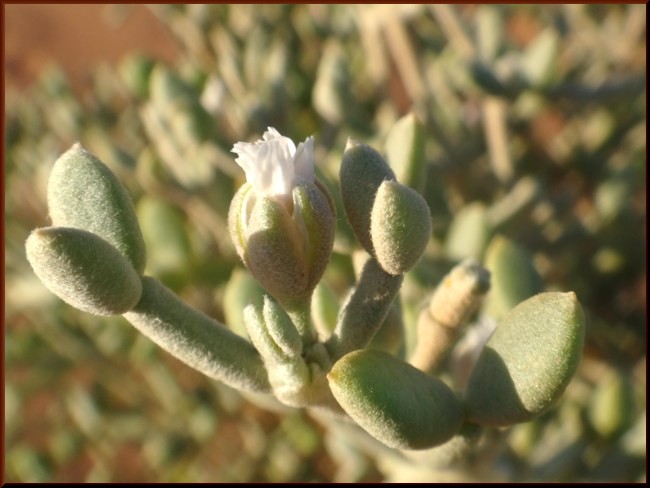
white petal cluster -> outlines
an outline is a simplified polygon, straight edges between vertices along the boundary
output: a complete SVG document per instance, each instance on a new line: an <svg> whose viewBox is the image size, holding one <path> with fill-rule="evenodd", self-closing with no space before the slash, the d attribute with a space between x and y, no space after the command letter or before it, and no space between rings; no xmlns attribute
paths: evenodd
<svg viewBox="0 0 650 488"><path fill-rule="evenodd" d="M299 143L297 148L291 139L283 136L274 128L269 127L262 139L253 143L239 142L234 145L232 151L239 156L236 161L241 168L245 171L247 182L251 184L255 193L261 196L272 196L291 195L292 189L300 182L314 183L313 136L308 137L304 142Z"/></svg>

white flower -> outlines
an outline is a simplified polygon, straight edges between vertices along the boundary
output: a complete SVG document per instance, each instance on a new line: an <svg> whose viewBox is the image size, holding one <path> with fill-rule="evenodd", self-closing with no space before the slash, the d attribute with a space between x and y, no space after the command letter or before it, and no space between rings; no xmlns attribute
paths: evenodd
<svg viewBox="0 0 650 488"><path fill-rule="evenodd" d="M281 135L276 129L269 127L262 139L253 143L239 142L234 145L232 151L240 156L235 160L241 168L245 171L247 182L251 184L255 193L261 196L291 195L292 189L299 183L314 183L313 136L309 137L296 148L295 144L288 138Z"/></svg>

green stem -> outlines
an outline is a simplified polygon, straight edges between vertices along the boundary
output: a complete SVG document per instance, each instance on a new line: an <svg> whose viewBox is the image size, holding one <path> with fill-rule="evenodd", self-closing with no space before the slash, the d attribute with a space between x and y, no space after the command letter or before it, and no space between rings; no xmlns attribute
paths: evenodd
<svg viewBox="0 0 650 488"><path fill-rule="evenodd" d="M403 275L392 275L384 271L375 259L371 258L366 262L356 287L348 299L340 314L338 323L332 335L325 344L333 361L352 351L366 347L370 342L386 317L403 281Z"/></svg>
<svg viewBox="0 0 650 488"><path fill-rule="evenodd" d="M158 345L189 366L236 389L267 393L271 392L266 370L258 352L251 344L228 329L223 325L184 303L177 296L158 281L150 277L143 277L142 282L143 289L141 299L134 309L124 314L125 318L141 332Z"/></svg>

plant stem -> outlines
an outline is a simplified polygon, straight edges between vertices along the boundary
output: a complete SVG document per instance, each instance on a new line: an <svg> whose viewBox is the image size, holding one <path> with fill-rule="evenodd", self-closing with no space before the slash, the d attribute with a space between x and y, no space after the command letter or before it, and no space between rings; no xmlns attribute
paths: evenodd
<svg viewBox="0 0 650 488"><path fill-rule="evenodd" d="M345 304L340 314L338 323L332 335L326 343L327 348L333 361L352 351L366 347L370 342L384 320L403 282L403 275L392 275L384 271L376 260L372 258L366 262L356 287Z"/></svg>
<svg viewBox="0 0 650 488"><path fill-rule="evenodd" d="M258 352L249 342L232 332L223 325L184 303L171 291L154 278L144 276L142 280L143 291L141 299L134 309L124 314L125 318L141 332L162 348L189 366L234 388L264 393L270 392L266 369Z"/></svg>

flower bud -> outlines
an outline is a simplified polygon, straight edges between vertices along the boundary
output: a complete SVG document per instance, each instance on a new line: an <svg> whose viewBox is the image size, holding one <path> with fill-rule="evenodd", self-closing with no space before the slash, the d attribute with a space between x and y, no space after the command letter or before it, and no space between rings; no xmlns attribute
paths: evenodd
<svg viewBox="0 0 650 488"><path fill-rule="evenodd" d="M97 315L109 316L122 314L133 308L139 301L142 291L142 285L139 275L128 260L112 245L97 235L81 229L57 227L50 227L33 230L26 242L27 258L36 274L49 290L67 303L81 310Z"/></svg>
<svg viewBox="0 0 650 488"><path fill-rule="evenodd" d="M238 253L253 275L275 299L284 304L302 301L309 297L322 276L329 259L333 245L335 225L335 211L331 198L324 187L314 176L312 142L311 137L296 150L291 140L281 136L272 128L264 134L264 140L254 144L238 143L234 149L241 155L236 161L245 169L248 182L241 187L232 201L228 220L230 233Z"/></svg>
<svg viewBox="0 0 650 488"><path fill-rule="evenodd" d="M328 375L329 383L335 398L347 413L363 428L377 439L390 447L406 449L424 449L440 445L453 437L460 429L463 419L463 408L453 392L440 380L424 373L388 353L375 350L359 350L348 354L336 363Z"/></svg>
<svg viewBox="0 0 650 488"><path fill-rule="evenodd" d="M421 195L414 190L395 181L384 181L378 189L372 209L370 231L375 251L375 256L384 270L393 275L403 274L411 268L420 258L431 236L431 217L428 205Z"/></svg>

